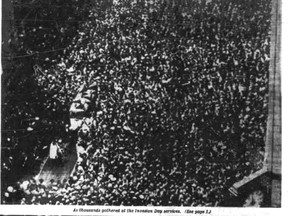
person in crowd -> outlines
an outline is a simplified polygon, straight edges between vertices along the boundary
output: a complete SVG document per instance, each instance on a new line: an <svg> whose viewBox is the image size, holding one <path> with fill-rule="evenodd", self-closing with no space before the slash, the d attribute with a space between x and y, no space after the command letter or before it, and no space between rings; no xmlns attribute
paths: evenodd
<svg viewBox="0 0 288 216"><path fill-rule="evenodd" d="M49 152L49 160L52 167L61 165L63 161L63 154L62 150L59 145L57 141L53 141L52 143L51 141Z"/></svg>

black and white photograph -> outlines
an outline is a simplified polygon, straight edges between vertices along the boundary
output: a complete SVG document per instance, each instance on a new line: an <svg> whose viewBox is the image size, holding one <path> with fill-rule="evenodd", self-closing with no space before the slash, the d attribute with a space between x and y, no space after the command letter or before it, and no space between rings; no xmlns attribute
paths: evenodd
<svg viewBox="0 0 288 216"><path fill-rule="evenodd" d="M226 207L282 208L282 161L281 62L285 58L280 58L281 44L281 21L282 15L281 0L2 0L1 81L1 205L51 205L141 207L140 213L145 213L145 208L156 207Z"/></svg>

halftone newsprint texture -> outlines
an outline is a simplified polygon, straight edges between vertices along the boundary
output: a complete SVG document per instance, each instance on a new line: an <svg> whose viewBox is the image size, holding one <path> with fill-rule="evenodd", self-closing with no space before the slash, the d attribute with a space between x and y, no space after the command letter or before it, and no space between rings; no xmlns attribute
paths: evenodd
<svg viewBox="0 0 288 216"><path fill-rule="evenodd" d="M281 207L281 151L281 73L280 69L281 1L276 0L71 0L3 0L2 4L1 149L1 204L34 205L56 205L141 207L138 213L149 213L148 209L154 207L187 207L191 209L201 207ZM193 214L188 211L171 211L166 213Z"/></svg>

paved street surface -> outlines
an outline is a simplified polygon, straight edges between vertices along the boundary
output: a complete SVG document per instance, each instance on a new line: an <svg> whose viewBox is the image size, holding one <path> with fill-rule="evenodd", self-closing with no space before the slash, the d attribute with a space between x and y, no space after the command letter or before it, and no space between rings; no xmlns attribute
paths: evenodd
<svg viewBox="0 0 288 216"><path fill-rule="evenodd" d="M76 149L75 145L71 144L72 145L67 145L67 147L65 150L66 153L62 165L57 165L51 166L51 161L47 158L40 172L36 177L38 179L43 179L45 183L48 183L52 178L56 181L60 180L61 181L65 180L63 179L68 179L72 171L77 160L77 156Z"/></svg>

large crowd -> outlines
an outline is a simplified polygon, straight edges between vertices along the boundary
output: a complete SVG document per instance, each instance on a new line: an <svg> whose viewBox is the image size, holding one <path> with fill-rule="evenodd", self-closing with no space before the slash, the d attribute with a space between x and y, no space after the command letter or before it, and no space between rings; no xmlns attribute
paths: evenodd
<svg viewBox="0 0 288 216"><path fill-rule="evenodd" d="M5 188L8 183L16 182L27 175L37 174L39 170L39 166L47 154L50 142L54 140L56 135L65 134L66 124L69 124L69 101L64 105L59 100L61 93L56 81L55 77L49 76L44 79L45 84L54 83L48 90L45 85L41 85L39 81L35 83L35 77L49 69L59 61L64 54L64 49L74 36L78 28L78 24L86 18L88 5L90 10L89 0L77 1L79 0L63 1L49 1L41 0L34 2L29 2L22 0L10 0L11 8L4 6L11 16L3 17L3 22L8 22L14 27L10 29L2 29L9 33L10 37L7 43L10 49L7 53L2 50L2 64L3 72L1 77L2 83L2 113L1 148L2 152L1 163L1 188Z"/></svg>
<svg viewBox="0 0 288 216"><path fill-rule="evenodd" d="M79 133L77 145L82 147L75 169L70 178L62 182L52 181L45 184L40 180L31 179L8 188L5 195L8 203L35 204L124 205L214 206L223 203L227 190L232 184L253 172L262 168L267 115L268 74L270 47L271 0L223 1L225 0L199 1L123 1L119 0L105 10L92 10L87 21L82 24L62 59L55 67L42 73L36 78L39 85L45 87L47 92L56 90L58 103L67 108L77 93L78 88L85 83L86 88L93 86L97 93L89 114L95 121L90 126L89 134Z"/></svg>

